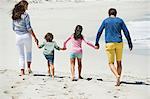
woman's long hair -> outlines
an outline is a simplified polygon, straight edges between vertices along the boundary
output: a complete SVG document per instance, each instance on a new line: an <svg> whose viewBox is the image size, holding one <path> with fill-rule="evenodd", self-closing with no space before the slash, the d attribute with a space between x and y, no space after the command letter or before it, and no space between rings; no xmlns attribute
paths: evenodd
<svg viewBox="0 0 150 99"><path fill-rule="evenodd" d="M82 33L81 35L83 29L81 25L77 25L75 29L74 38L75 40L82 39L83 39Z"/></svg>
<svg viewBox="0 0 150 99"><path fill-rule="evenodd" d="M24 0L21 1L15 5L12 11L12 19L15 20L21 19L21 15L24 14L24 13L26 10L25 6L29 5L28 4L28 2Z"/></svg>

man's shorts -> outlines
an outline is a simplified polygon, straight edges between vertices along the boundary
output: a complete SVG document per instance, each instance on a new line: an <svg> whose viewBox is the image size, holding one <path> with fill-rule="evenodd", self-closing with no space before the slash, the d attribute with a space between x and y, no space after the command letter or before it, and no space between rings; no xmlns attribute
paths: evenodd
<svg viewBox="0 0 150 99"><path fill-rule="evenodd" d="M106 51L108 58L109 64L114 64L114 63L115 57L117 61L121 61L122 59L123 43L122 42L120 43L106 43Z"/></svg>
<svg viewBox="0 0 150 99"><path fill-rule="evenodd" d="M70 53L70 58L72 59L76 58L81 59L82 57L82 53Z"/></svg>

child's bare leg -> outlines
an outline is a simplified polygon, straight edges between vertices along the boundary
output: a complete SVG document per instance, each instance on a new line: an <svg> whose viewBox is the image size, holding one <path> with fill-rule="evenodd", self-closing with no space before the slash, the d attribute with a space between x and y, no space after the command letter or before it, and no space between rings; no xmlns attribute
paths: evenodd
<svg viewBox="0 0 150 99"><path fill-rule="evenodd" d="M75 58L71 58L70 60L71 68L71 72L72 76L71 79L74 80L75 68Z"/></svg>
<svg viewBox="0 0 150 99"><path fill-rule="evenodd" d="M118 73L116 68L114 64L110 63L109 66L114 75L116 76L117 82L116 81L116 86L119 86L120 84L120 75Z"/></svg>
<svg viewBox="0 0 150 99"><path fill-rule="evenodd" d="M82 65L82 59L81 58L77 58L78 62L78 67L79 79L83 79L81 75Z"/></svg>
<svg viewBox="0 0 150 99"><path fill-rule="evenodd" d="M54 79L54 71L55 67L54 69L54 64L51 64L52 75L52 79Z"/></svg>
<svg viewBox="0 0 150 99"><path fill-rule="evenodd" d="M21 69L21 76L25 75L24 69Z"/></svg>
<svg viewBox="0 0 150 99"><path fill-rule="evenodd" d="M49 77L51 73L50 70L50 65L49 61L47 61L48 67L48 75Z"/></svg>
<svg viewBox="0 0 150 99"><path fill-rule="evenodd" d="M32 74L31 66L31 62L27 62L28 70L29 75L31 72Z"/></svg>

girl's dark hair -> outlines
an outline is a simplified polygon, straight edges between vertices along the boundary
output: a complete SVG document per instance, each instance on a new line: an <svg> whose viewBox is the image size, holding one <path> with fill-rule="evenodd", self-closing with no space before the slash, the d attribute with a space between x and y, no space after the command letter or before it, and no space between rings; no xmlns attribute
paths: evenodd
<svg viewBox="0 0 150 99"><path fill-rule="evenodd" d="M75 29L74 38L75 40L79 39L83 39L83 37L81 33L82 33L83 27L81 25L77 25Z"/></svg>
<svg viewBox="0 0 150 99"><path fill-rule="evenodd" d="M53 38L53 34L51 33L47 33L44 38L46 38L44 39L48 42L52 42Z"/></svg>
<svg viewBox="0 0 150 99"><path fill-rule="evenodd" d="M117 14L117 10L114 8L110 8L108 12L109 16L113 15L116 16Z"/></svg>
<svg viewBox="0 0 150 99"><path fill-rule="evenodd" d="M25 10L26 12L25 6L28 6L28 2L24 0L21 1L15 5L12 11L12 19L14 20L21 19L21 15L24 14Z"/></svg>

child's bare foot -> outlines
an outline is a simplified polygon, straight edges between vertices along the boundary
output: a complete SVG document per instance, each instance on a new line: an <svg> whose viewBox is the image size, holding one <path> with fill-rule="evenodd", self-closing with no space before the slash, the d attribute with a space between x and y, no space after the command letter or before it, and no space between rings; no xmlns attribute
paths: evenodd
<svg viewBox="0 0 150 99"><path fill-rule="evenodd" d="M25 74L24 69L21 69L21 73L20 76L26 75Z"/></svg>
<svg viewBox="0 0 150 99"><path fill-rule="evenodd" d="M48 76L52 75L51 74L50 70L48 70Z"/></svg>
<svg viewBox="0 0 150 99"><path fill-rule="evenodd" d="M54 76L52 76L53 81L54 80Z"/></svg>
<svg viewBox="0 0 150 99"><path fill-rule="evenodd" d="M78 79L72 79L72 81L78 81Z"/></svg>
<svg viewBox="0 0 150 99"><path fill-rule="evenodd" d="M32 72L32 71L29 67L28 69L28 74L31 74Z"/></svg>
<svg viewBox="0 0 150 99"><path fill-rule="evenodd" d="M115 86L120 86L120 76L119 78L118 76L117 81Z"/></svg>

